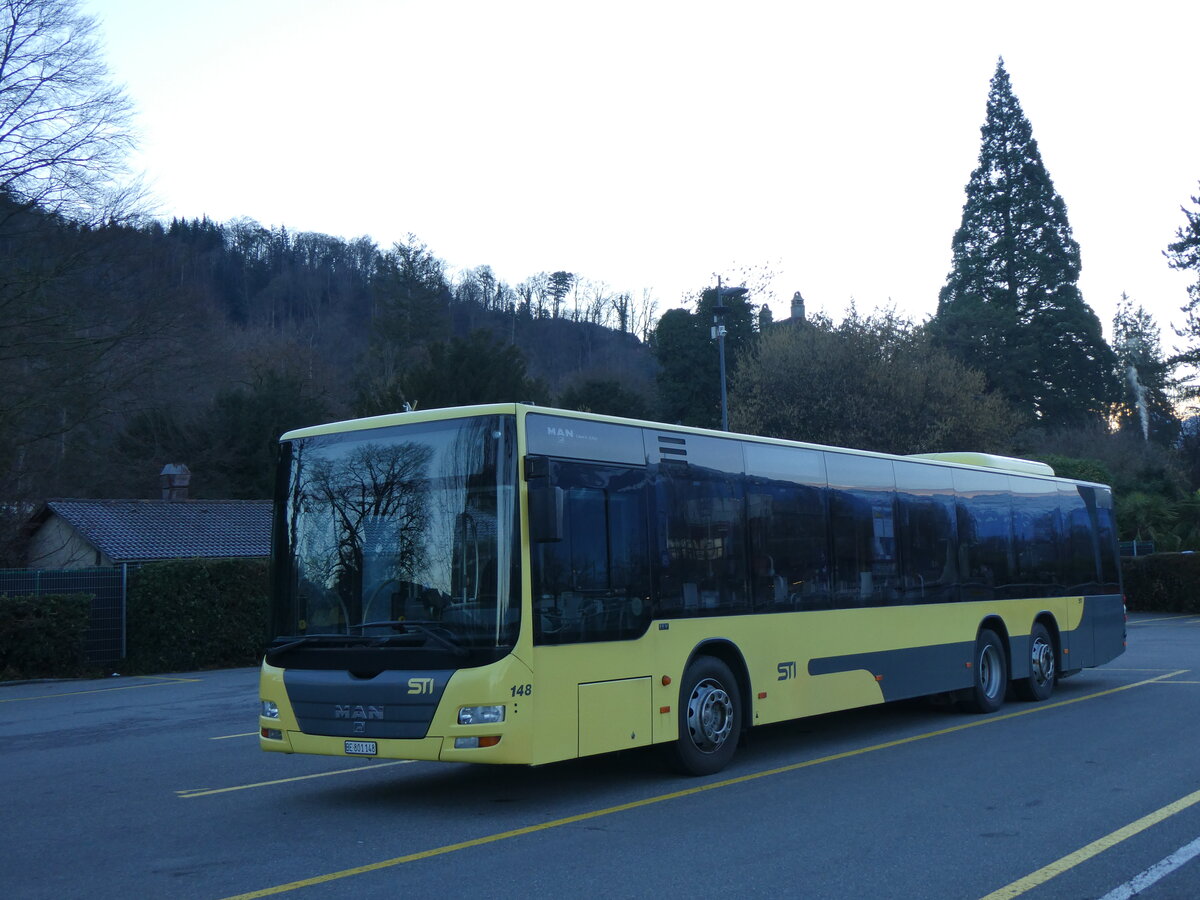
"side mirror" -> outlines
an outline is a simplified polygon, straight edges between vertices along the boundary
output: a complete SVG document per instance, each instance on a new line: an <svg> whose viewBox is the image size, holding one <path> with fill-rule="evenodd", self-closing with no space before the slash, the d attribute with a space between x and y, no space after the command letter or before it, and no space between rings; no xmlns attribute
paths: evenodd
<svg viewBox="0 0 1200 900"><path fill-rule="evenodd" d="M535 543L560 542L563 538L563 519L564 497L562 488L549 485L548 481L538 479L538 483L529 483L528 493L530 540Z"/></svg>

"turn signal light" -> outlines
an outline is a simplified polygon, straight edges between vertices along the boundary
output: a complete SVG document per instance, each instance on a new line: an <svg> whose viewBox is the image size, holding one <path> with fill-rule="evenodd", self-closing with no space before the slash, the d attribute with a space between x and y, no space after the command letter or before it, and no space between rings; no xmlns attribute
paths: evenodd
<svg viewBox="0 0 1200 900"><path fill-rule="evenodd" d="M463 737L455 738L454 743L454 749L472 749L496 746L501 740L501 736L481 736L479 737Z"/></svg>

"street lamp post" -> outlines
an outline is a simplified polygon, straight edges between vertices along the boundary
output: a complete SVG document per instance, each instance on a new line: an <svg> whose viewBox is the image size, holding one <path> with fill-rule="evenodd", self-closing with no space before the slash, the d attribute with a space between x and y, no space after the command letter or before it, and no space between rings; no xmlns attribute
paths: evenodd
<svg viewBox="0 0 1200 900"><path fill-rule="evenodd" d="M721 430L728 431L728 415L724 340L727 332L724 322L725 316L730 309L725 305L725 300L744 296L749 290L744 287L725 288L721 286L721 276L718 275L718 284L716 290L716 304L714 308L713 326L711 330L711 337L717 341L718 345L721 406Z"/></svg>

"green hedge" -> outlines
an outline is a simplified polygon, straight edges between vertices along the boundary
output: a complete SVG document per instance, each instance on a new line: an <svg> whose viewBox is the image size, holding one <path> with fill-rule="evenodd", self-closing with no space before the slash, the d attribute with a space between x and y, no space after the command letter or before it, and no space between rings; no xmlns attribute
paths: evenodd
<svg viewBox="0 0 1200 900"><path fill-rule="evenodd" d="M83 675L90 669L85 652L92 596L83 594L64 595L16 596L0 595L0 680Z"/></svg>
<svg viewBox="0 0 1200 900"><path fill-rule="evenodd" d="M123 673L147 673L258 665L266 642L269 587L267 560L209 560L199 559L148 564L131 574L127 604L127 657L122 666Z"/></svg>
<svg viewBox="0 0 1200 900"><path fill-rule="evenodd" d="M1122 559L1123 580L1128 609L1140 611L1200 613L1200 554L1178 553L1163 553L1140 557L1126 557Z"/></svg>

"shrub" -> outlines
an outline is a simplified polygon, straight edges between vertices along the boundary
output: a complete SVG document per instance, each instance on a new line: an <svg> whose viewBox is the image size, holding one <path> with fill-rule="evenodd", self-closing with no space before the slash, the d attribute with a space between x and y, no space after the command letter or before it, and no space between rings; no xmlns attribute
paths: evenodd
<svg viewBox="0 0 1200 900"><path fill-rule="evenodd" d="M38 677L79 675L87 671L86 643L92 597L84 594L17 596L0 595L0 680Z"/></svg>
<svg viewBox="0 0 1200 900"><path fill-rule="evenodd" d="M1184 553L1162 553L1136 558L1122 558L1123 578L1127 606L1131 610L1165 612L1200 613L1200 554Z"/></svg>
<svg viewBox="0 0 1200 900"><path fill-rule="evenodd" d="M127 673L177 671L258 664L265 646L268 617L268 563L264 560L229 560L195 559L148 564L131 574L127 607L127 658L123 666Z"/></svg>

